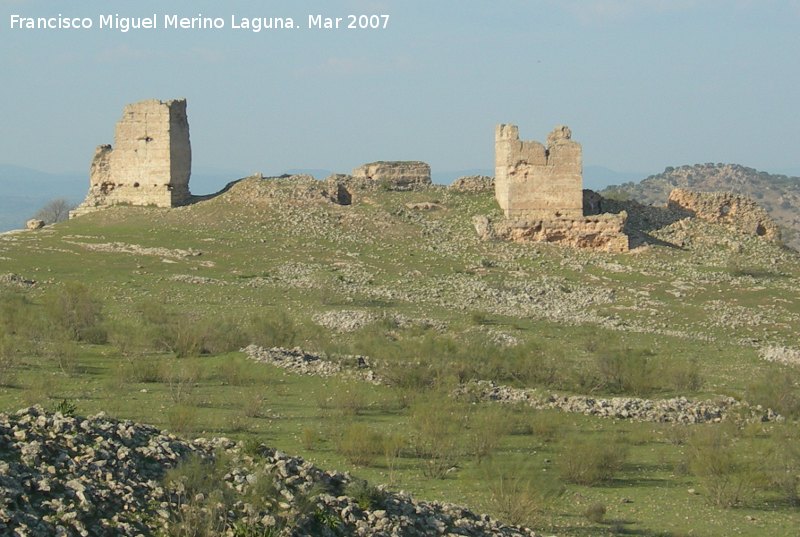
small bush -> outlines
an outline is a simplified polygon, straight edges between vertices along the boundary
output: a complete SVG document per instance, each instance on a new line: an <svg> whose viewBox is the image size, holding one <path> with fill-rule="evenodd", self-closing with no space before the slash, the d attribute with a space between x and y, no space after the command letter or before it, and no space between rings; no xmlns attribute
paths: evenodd
<svg viewBox="0 0 800 537"><path fill-rule="evenodd" d="M169 429L181 436L187 436L195 427L197 423L197 412L195 408L182 404L171 407L167 414L167 421Z"/></svg>
<svg viewBox="0 0 800 537"><path fill-rule="evenodd" d="M303 448L309 451L314 450L317 446L321 440L321 436L319 432L316 428L310 427L304 427L301 431L300 438L301 444Z"/></svg>
<svg viewBox="0 0 800 537"><path fill-rule="evenodd" d="M56 327L64 331L67 337L75 341L81 341L89 343L102 344L107 341L107 333L105 328L102 324L102 304L100 300L93 296L85 285L75 282L68 282L55 295L48 298L46 304L47 315Z"/></svg>
<svg viewBox="0 0 800 537"><path fill-rule="evenodd" d="M681 392L696 392L700 390L705 383L698 362L694 359L688 360L676 360L665 366L660 373L662 380L667 383L671 389Z"/></svg>
<svg viewBox="0 0 800 537"><path fill-rule="evenodd" d="M532 432L535 436L546 442L550 442L558 438L561 433L564 417L559 411L535 411L529 421Z"/></svg>
<svg viewBox="0 0 800 537"><path fill-rule="evenodd" d="M787 425L785 429L776 431L775 436L762 462L763 467L768 487L779 495L781 499L789 505L795 507L800 506L800 435L791 425Z"/></svg>
<svg viewBox="0 0 800 537"><path fill-rule="evenodd" d="M10 335L6 334L0 328L0 386L10 386L14 385L15 379L15 369L17 365L18 359L15 340Z"/></svg>
<svg viewBox="0 0 800 537"><path fill-rule="evenodd" d="M291 318L285 312L281 312L271 317L260 315L255 316L250 319L248 328L246 332L249 342L264 347L291 347L295 345L299 334L299 329Z"/></svg>
<svg viewBox="0 0 800 537"><path fill-rule="evenodd" d="M383 508L386 500L386 495L382 490L375 486L369 484L366 480L360 479L352 479L345 487L344 494L350 497L364 510L378 510Z"/></svg>
<svg viewBox="0 0 800 537"><path fill-rule="evenodd" d="M752 495L755 476L748 461L736 450L736 439L732 433L721 426L708 425L695 430L687 443L687 465L690 472L700 480L707 492L709 502L716 506L726 508L743 503Z"/></svg>
<svg viewBox="0 0 800 537"><path fill-rule="evenodd" d="M771 409L787 417L800 417L800 372L792 368L773 366L768 368L762 375L749 385L746 392L746 398L752 404L758 404Z"/></svg>
<svg viewBox="0 0 800 537"><path fill-rule="evenodd" d="M170 523L167 527L167 534L176 537L209 537L223 535L231 522L228 517L229 508L233 502L233 491L225 485L223 477L225 473L225 463L218 461L207 461L193 454L177 467L167 472L165 482L167 489L171 491L179 507L170 512Z"/></svg>
<svg viewBox="0 0 800 537"><path fill-rule="evenodd" d="M603 523L607 510L604 504L597 502L588 506L583 513L585 518L590 521L596 524L600 524Z"/></svg>
<svg viewBox="0 0 800 537"><path fill-rule="evenodd" d="M471 452L475 457L478 463L491 456L500 444L503 438L509 432L509 423L505 409L493 406L471 414L466 431L467 439Z"/></svg>
<svg viewBox="0 0 800 537"><path fill-rule="evenodd" d="M469 412L465 406L456 403L446 396L438 396L419 400L412 406L410 420L415 433L414 440L414 446L418 456L424 459L423 468L423 474L429 477L441 479L445 478L451 468L457 464L463 453L462 431L466 424Z"/></svg>
<svg viewBox="0 0 800 537"><path fill-rule="evenodd" d="M372 465L375 457L383 453L383 437L380 432L374 430L364 424L358 423L353 423L346 427L342 432L341 437L337 440L336 445L337 452L343 456L352 464L360 466L367 466Z"/></svg>
<svg viewBox="0 0 800 537"><path fill-rule="evenodd" d="M244 396L242 403L242 411L245 416L251 418L258 418L262 416L265 401L264 396L259 393L254 393L249 395Z"/></svg>
<svg viewBox="0 0 800 537"><path fill-rule="evenodd" d="M605 438L596 437L588 438L582 438L575 433L566 442L559 460L559 466L563 479L572 483L590 486L613 480L616 475L622 468L627 457L627 447L618 441L609 441Z"/></svg>
<svg viewBox="0 0 800 537"><path fill-rule="evenodd" d="M496 514L505 521L513 524L531 527L540 525L542 515L546 512L556 499L563 494L564 488L558 483L522 463L512 470L491 466L486 469L486 481L490 494L489 501Z"/></svg>
<svg viewBox="0 0 800 537"><path fill-rule="evenodd" d="M627 393L638 396L648 395L657 389L658 385L656 369L651 359L652 353L649 351L626 348L617 350L607 350L597 353L595 361L598 375L604 389L612 393Z"/></svg>

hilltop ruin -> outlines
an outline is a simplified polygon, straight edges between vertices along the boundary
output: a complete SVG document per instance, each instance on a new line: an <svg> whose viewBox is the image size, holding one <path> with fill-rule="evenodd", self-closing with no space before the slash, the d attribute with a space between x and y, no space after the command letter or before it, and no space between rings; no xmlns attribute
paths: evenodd
<svg viewBox="0 0 800 537"><path fill-rule="evenodd" d="M114 147L107 145L98 146L90 167L90 189L84 202L69 215L73 217L104 207L120 204L144 206L173 207L183 204L190 198L189 183L191 171L191 150L185 99L164 101L153 99L127 105L116 126Z"/></svg>
<svg viewBox="0 0 800 537"><path fill-rule="evenodd" d="M506 218L493 224L487 217L476 217L474 223L479 235L485 239L505 239L520 242L550 242L611 252L624 252L629 250L629 238L624 232L627 215L624 211L618 214L597 214L589 192L582 189L582 147L571 139L571 130L565 126L558 126L549 134L546 145L536 141L520 141L518 126L502 124L495 129L495 196Z"/></svg>
<svg viewBox="0 0 800 537"><path fill-rule="evenodd" d="M411 189L427 186L431 184L431 169L429 164L419 161L380 161L365 164L353 170L351 176L357 180L372 181L385 184L387 187L398 190Z"/></svg>

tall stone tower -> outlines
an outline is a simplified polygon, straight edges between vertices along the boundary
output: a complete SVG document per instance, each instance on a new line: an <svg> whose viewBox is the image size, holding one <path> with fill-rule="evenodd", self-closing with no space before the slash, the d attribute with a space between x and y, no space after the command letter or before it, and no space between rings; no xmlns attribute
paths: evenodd
<svg viewBox="0 0 800 537"><path fill-rule="evenodd" d="M578 218L583 216L582 169L582 150L580 144L571 140L571 130L565 126L557 126L548 137L546 147L538 141L520 141L518 126L501 124L497 126L495 140L495 192L498 203L508 218L548 219L555 218Z"/></svg>
<svg viewBox="0 0 800 537"><path fill-rule="evenodd" d="M153 99L127 105L115 131L115 147L104 145L97 147L90 169L90 188L86 199L70 216L75 216L100 208L117 204L125 204L145 206L172 207L185 203L190 196L189 185L191 170L191 151L185 99L164 101Z"/></svg>

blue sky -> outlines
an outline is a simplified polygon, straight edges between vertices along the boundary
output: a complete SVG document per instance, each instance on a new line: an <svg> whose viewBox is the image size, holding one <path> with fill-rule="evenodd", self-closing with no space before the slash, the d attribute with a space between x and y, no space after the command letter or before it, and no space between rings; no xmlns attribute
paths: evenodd
<svg viewBox="0 0 800 537"><path fill-rule="evenodd" d="M568 124L584 149L584 164L655 174L666 166L707 162L734 162L768 171L800 169L800 1L788 0L582 0L459 0L191 1L64 1L0 0L0 162L55 172L87 171L96 144L113 143L113 128L125 104L147 98L187 98L195 170L236 170L274 174L292 168L320 168L344 172L372 160L426 160L435 171L493 167L493 127L499 122L519 124L523 138L543 140L555 124ZM335 17L350 14L389 14L386 30L292 30L255 32L230 29L230 17L292 17L304 28L310 13ZM221 30L144 30L125 33L96 28L98 15L118 13L124 16L222 16L227 27ZM10 15L92 17L93 30L10 30Z"/></svg>

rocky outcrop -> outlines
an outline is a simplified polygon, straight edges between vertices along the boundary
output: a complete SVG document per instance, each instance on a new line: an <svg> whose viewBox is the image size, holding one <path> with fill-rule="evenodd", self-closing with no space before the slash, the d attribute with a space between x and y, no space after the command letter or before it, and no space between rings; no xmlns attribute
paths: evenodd
<svg viewBox="0 0 800 537"><path fill-rule="evenodd" d="M397 190L409 190L427 186L431 184L431 172L430 167L427 163L418 161L380 161L366 164L353 170L352 175L356 180L368 180L385 186L390 189Z"/></svg>
<svg viewBox="0 0 800 537"><path fill-rule="evenodd" d="M98 146L91 164L89 192L84 202L70 213L71 218L104 207L119 204L144 206L173 207L184 203L190 198L189 183L191 168L191 152L188 121L186 113L186 100L176 100L162 101L153 99L127 105L120 120L116 126L114 147L107 145Z"/></svg>
<svg viewBox="0 0 800 537"><path fill-rule="evenodd" d="M110 419L102 414L86 418L44 412L36 406L10 415L0 413L0 534L40 537L64 535L97 536L118 536L159 535L196 515L220 535L272 535L285 537L308 535L392 535L403 537L438 535L535 537L533 530L506 525L490 518L453 505L418 501L403 493L397 494L357 481L346 474L324 471L298 457L292 457L263 445L245 445L223 438L188 442L144 424ZM191 456L203 474L193 473L194 481L179 478L165 479L165 473ZM369 501L347 495L351 490L368 491Z"/></svg>
<svg viewBox="0 0 800 537"><path fill-rule="evenodd" d="M750 198L741 195L724 192L718 192L706 193L677 188L672 190L668 199L668 208L678 211L684 211L702 220L717 224L721 224L731 229L747 235L755 235L776 242L780 241L780 229L764 210Z"/></svg>
<svg viewBox="0 0 800 537"><path fill-rule="evenodd" d="M722 163L707 163L672 167L668 167L661 173L650 176L637 183L630 182L610 187L601 193L608 197L636 200L646 205L664 205L672 189L681 188L703 192L729 192L746 196L756 201L782 229L782 241L796 250L800 250L800 177L790 177L785 175L773 174L736 164Z"/></svg>
<svg viewBox="0 0 800 537"><path fill-rule="evenodd" d="M45 226L45 222L43 220L39 219L29 219L26 223L26 228L29 230L37 230L42 228Z"/></svg>

